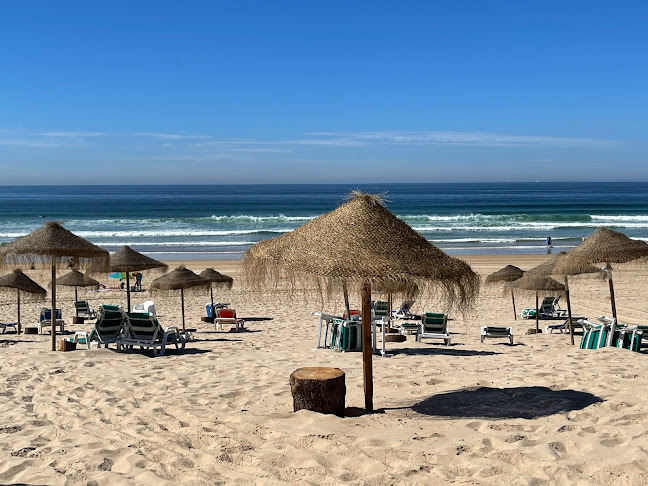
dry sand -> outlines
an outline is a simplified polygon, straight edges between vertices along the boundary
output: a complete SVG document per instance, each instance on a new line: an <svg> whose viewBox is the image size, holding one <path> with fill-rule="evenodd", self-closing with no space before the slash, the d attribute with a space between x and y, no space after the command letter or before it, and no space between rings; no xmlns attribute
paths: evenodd
<svg viewBox="0 0 648 486"><path fill-rule="evenodd" d="M645 484L648 473L648 379L645 355L617 349L583 351L569 345L567 335L523 335L533 322L513 319L510 301L498 288L484 287L477 312L465 321L452 314L453 347L434 342L390 344L394 357L374 359L375 404L381 413L361 415L363 401L360 354L314 350L317 320L309 314L319 308L283 293L262 293L237 289L217 292L218 300L231 302L241 317L268 318L247 321L248 333L215 332L213 326L200 322L207 295L190 295L187 299L188 323L199 329L197 342L189 343L184 354L172 352L161 358L104 350L51 353L49 336L3 334L0 349L0 484L87 485L337 484L378 485L405 484L628 484ZM288 376L301 366L336 366L346 371L348 417L341 418L304 411L293 413ZM630 323L648 323L645 289L648 271L630 267L615 272L619 318ZM571 280L574 313L591 317L610 313L607 283L589 278ZM482 256L466 258L483 276L511 262L527 270L547 256ZM479 325L496 324L515 326L516 346L493 340L479 343ZM154 297L163 325L179 324L179 296ZM94 305L125 303L124 292L80 293ZM71 325L73 292L61 289L61 306L70 330L89 329L91 324ZM237 262L191 262L186 264L197 271L208 265L236 277ZM23 305L23 323L36 322L38 302ZM14 320L15 305L0 305L0 320ZM434 310L434 304L417 302L413 311ZM134 304L149 299L148 294L134 294ZM520 299L518 309L534 304L531 298ZM41 283L49 282L39 271L29 271Z"/></svg>

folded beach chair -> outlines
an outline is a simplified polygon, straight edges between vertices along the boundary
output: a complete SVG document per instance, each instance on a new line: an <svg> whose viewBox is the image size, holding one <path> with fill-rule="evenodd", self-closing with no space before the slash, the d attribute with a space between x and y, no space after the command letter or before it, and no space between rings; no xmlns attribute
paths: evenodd
<svg viewBox="0 0 648 486"><path fill-rule="evenodd" d="M623 326L618 325L614 318L605 318L602 316L596 317L602 322L598 324L585 320L581 321L585 330L581 339L580 345L580 349L597 349L605 347L611 332L613 332L611 346L617 347Z"/></svg>
<svg viewBox="0 0 648 486"><path fill-rule="evenodd" d="M92 319L96 318L97 314L95 310L91 309L87 301L76 301L75 304L75 309L77 317Z"/></svg>
<svg viewBox="0 0 648 486"><path fill-rule="evenodd" d="M179 331L177 327L167 327L163 329L156 317L141 313L126 313L124 329L121 335L117 338L116 342L118 350L132 350L136 345L143 349L153 349L153 356L160 356L164 355L167 344L174 344L177 349L184 349L186 342L185 338Z"/></svg>
<svg viewBox="0 0 648 486"><path fill-rule="evenodd" d="M45 328L51 328L51 309L42 307L40 312L39 321L37 326L39 335L41 334ZM56 309L55 318L55 324L58 329L59 327L62 333L65 329L64 328L65 323L62 317L61 309Z"/></svg>
<svg viewBox="0 0 648 486"><path fill-rule="evenodd" d="M145 301L144 303L136 305L132 308L132 312L135 313L144 313L156 316L156 312L155 305L154 301Z"/></svg>
<svg viewBox="0 0 648 486"><path fill-rule="evenodd" d="M644 331L641 327L647 327L645 326L632 326L632 327L619 330L619 337L617 341L617 347L627 349L632 351L639 352L641 348L642 339Z"/></svg>
<svg viewBox="0 0 648 486"><path fill-rule="evenodd" d="M449 334L447 323L447 315L440 313L424 313L421 317L420 327L416 337L417 341L419 341L423 338L443 339L444 343L449 346L451 342L451 338Z"/></svg>
<svg viewBox="0 0 648 486"><path fill-rule="evenodd" d="M332 349L343 352L350 351L360 351L362 348L362 323L354 320L338 319L333 319L332 322L330 347Z"/></svg>
<svg viewBox="0 0 648 486"><path fill-rule="evenodd" d="M81 344L86 344L89 350L94 343L99 348L102 344L107 348L110 343L116 343L121 335L123 331L125 323L125 316L121 308L116 306L100 306L95 324L91 331L77 331L71 341ZM117 307L117 310L112 308ZM110 307L110 309L105 308Z"/></svg>
<svg viewBox="0 0 648 486"><path fill-rule="evenodd" d="M11 323L0 323L0 328L2 328L2 334L4 334L5 333L7 328L9 327L13 328L16 333L18 332L17 329L17 323L15 322Z"/></svg>
<svg viewBox="0 0 648 486"><path fill-rule="evenodd" d="M486 326L482 326L480 334L480 339L483 344L485 338L505 338L509 339L511 345L513 345L513 332L512 327Z"/></svg>
<svg viewBox="0 0 648 486"><path fill-rule="evenodd" d="M411 314L410 310L413 305L415 301L411 300L409 301L404 301L398 309L392 312L393 317L400 319L409 319L413 318L413 314Z"/></svg>
<svg viewBox="0 0 648 486"><path fill-rule="evenodd" d="M225 325L234 325L236 328L236 330L242 330L244 327L244 320L236 317L236 310L231 308L220 308L215 311L214 323L215 325L215 330L218 330L219 325L223 331Z"/></svg>

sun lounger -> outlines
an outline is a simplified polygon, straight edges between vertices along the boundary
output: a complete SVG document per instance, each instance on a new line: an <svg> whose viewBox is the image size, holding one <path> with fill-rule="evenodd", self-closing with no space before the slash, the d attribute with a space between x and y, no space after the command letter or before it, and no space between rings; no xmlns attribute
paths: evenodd
<svg viewBox="0 0 648 486"><path fill-rule="evenodd" d="M360 351L362 348L362 323L357 321L342 319L333 319L332 323L330 348L341 352L352 351Z"/></svg>
<svg viewBox="0 0 648 486"><path fill-rule="evenodd" d="M505 338L509 339L511 346L514 340L512 327L486 326L482 326L480 334L480 339L483 344L485 338Z"/></svg>
<svg viewBox="0 0 648 486"><path fill-rule="evenodd" d="M555 330L559 331L560 333L569 332L569 319L566 319L563 323L559 324L554 324L545 326L545 334L551 334ZM578 327L583 328L582 321L587 319L587 317L572 317L572 321L575 330Z"/></svg>
<svg viewBox="0 0 648 486"><path fill-rule="evenodd" d="M177 349L184 349L186 342L185 338L179 331L177 327L167 327L163 329L156 317L141 313L126 313L124 330L116 341L118 350L132 350L136 345L143 349L153 349L153 356L160 356L164 355L166 346L173 343Z"/></svg>
<svg viewBox="0 0 648 486"><path fill-rule="evenodd" d="M15 322L13 323L0 323L0 328L2 328L2 333L3 335L6 331L8 327L9 327L13 328L16 333L18 332L17 329L17 323Z"/></svg>
<svg viewBox="0 0 648 486"><path fill-rule="evenodd" d="M100 348L102 344L107 348L110 343L116 343L120 337L124 328L125 322L125 317L121 308L113 309L114 306L107 310L104 306L100 306L95 324L93 328L90 332L84 331L77 331L71 341L81 344L86 344L88 349L91 349L93 344Z"/></svg>
<svg viewBox="0 0 648 486"><path fill-rule="evenodd" d="M549 319L562 318L566 317L566 310L561 309L558 303L560 299L560 295L559 297L545 297L539 307L539 319ZM520 314L520 318L531 319L535 319L535 308L526 308Z"/></svg>
<svg viewBox="0 0 648 486"><path fill-rule="evenodd" d="M440 313L424 313L421 318L420 327L416 337L417 341L421 341L422 338L443 339L444 343L449 346L451 342L451 338L449 334L447 323L447 315Z"/></svg>
<svg viewBox="0 0 648 486"><path fill-rule="evenodd" d="M38 329L38 333L41 334L45 328L51 328L51 309L42 307L40 312L39 321L37 325ZM55 320L55 324L57 328L60 328L61 332L65 331L64 327L65 323L62 317L61 309L56 309Z"/></svg>
<svg viewBox="0 0 648 486"><path fill-rule="evenodd" d="M214 320L215 330L217 330L220 325L221 330L223 330L225 325L234 325L237 331L244 329L244 320L236 317L236 310L231 308L221 308L216 310Z"/></svg>
<svg viewBox="0 0 648 486"><path fill-rule="evenodd" d="M400 319L409 319L413 318L413 314L411 314L410 310L413 305L415 301L412 300L408 301L404 301L398 309L393 311L392 312L393 317Z"/></svg>

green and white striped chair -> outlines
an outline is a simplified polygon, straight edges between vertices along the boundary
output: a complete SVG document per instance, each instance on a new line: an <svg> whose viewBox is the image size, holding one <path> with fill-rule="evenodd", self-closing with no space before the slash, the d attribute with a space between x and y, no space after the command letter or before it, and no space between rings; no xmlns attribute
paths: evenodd
<svg viewBox="0 0 648 486"><path fill-rule="evenodd" d="M136 345L143 349L147 349L152 348L154 356L160 356L164 355L167 344L174 344L177 349L185 349L186 340L177 327L168 327L163 329L155 316L143 313L126 313L125 326L123 334L118 338L117 343L118 350L132 350Z"/></svg>

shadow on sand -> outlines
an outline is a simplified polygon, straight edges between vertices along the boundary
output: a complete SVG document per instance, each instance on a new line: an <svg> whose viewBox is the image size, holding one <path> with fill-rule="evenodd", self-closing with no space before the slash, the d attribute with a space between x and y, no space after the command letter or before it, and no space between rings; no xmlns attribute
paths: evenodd
<svg viewBox="0 0 648 486"><path fill-rule="evenodd" d="M244 321L249 322L269 321L273 320L275 318L269 317L241 317Z"/></svg>
<svg viewBox="0 0 648 486"><path fill-rule="evenodd" d="M532 419L570 411L581 410L593 404L604 402L601 398L590 393L573 390L553 390L547 387L532 386L528 387L497 388L485 387L470 388L434 395L412 406L411 409L421 414L440 417L457 418L512 419L517 418Z"/></svg>
<svg viewBox="0 0 648 486"><path fill-rule="evenodd" d="M455 356L469 357L470 356L488 356L502 354L502 353L494 351L486 351L463 349L458 349L452 346L439 345L441 346L437 346L426 348L412 348L388 349L388 353L395 355L399 354L410 355L432 355Z"/></svg>

